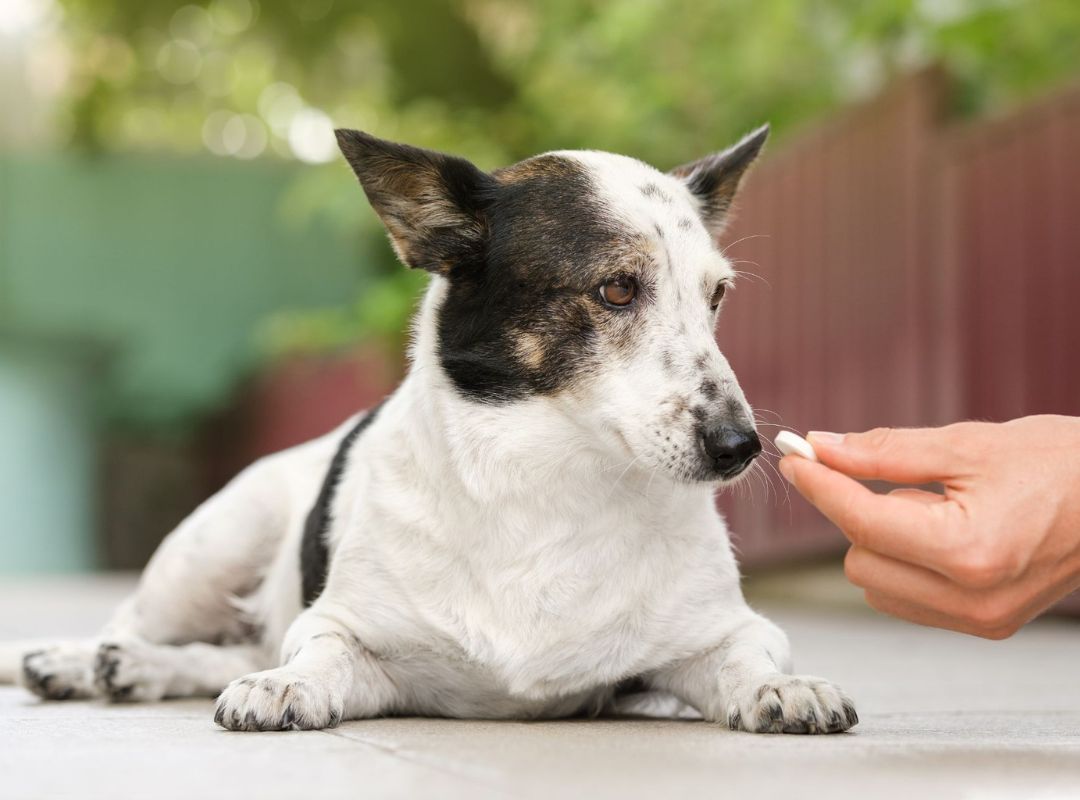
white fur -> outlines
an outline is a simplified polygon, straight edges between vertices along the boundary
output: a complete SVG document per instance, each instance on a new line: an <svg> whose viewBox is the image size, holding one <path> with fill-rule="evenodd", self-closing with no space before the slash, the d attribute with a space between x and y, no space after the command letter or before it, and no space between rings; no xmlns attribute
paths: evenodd
<svg viewBox="0 0 1080 800"><path fill-rule="evenodd" d="M118 612L96 651L97 689L118 699L147 699L176 694L215 694L232 678L218 700L218 723L233 729L314 728L346 719L398 713L496 718L561 716L584 712L657 707L654 702L614 703L614 684L633 676L695 708L706 718L749 730L840 730L853 724L849 701L823 680L790 678L787 640L776 627L746 607L724 521L715 509L713 485L683 479L694 446L690 421L670 408L671 397L694 397L703 375L716 379L725 397L751 415L734 376L716 346L708 298L716 282L734 274L697 218L695 202L680 182L630 159L598 153L568 153L592 171L608 205L639 231L665 231L655 242L662 278L641 349L574 391L498 405L468 401L452 388L437 359L435 317L446 292L445 278L433 277L418 317L410 373L351 449L333 509L330 571L325 589L310 609L301 610L299 556L303 522L338 443L355 419L319 440L268 458L249 468L170 535L147 568L135 598ZM670 195L670 203L651 202L637 188L646 179ZM217 654L199 653L192 643L224 641ZM661 369L661 350L676 354L676 369ZM260 647L245 645L250 625L259 630Z"/></svg>

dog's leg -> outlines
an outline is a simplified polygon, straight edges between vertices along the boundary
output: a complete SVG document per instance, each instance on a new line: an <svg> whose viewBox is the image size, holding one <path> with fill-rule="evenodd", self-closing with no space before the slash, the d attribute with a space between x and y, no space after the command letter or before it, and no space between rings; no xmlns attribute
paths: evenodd
<svg viewBox="0 0 1080 800"><path fill-rule="evenodd" d="M102 638L56 643L30 649L23 657L19 683L38 696L50 700L82 699L99 696L116 701L152 701L168 697L215 696L234 678L272 663L264 648L256 644L215 645L199 642L178 645L158 644L138 636L136 628L114 624L109 626Z"/></svg>
<svg viewBox="0 0 1080 800"><path fill-rule="evenodd" d="M707 721L725 723L730 729L761 733L829 733L847 730L858 722L854 704L844 693L828 681L815 677L790 675L790 658L788 642L782 631L763 617L747 610L727 636L712 650L678 663L651 676L650 684L670 691L698 709Z"/></svg>
<svg viewBox="0 0 1080 800"><path fill-rule="evenodd" d="M97 692L112 701L153 701L168 697L216 697L230 681L265 664L267 660L262 650L256 645L213 645L199 642L176 646L152 644L137 638L108 640L98 646L95 657L94 682Z"/></svg>
<svg viewBox="0 0 1080 800"><path fill-rule="evenodd" d="M203 643L193 643L177 646L154 644L137 637L108 637L105 641L88 640L59 643L31 650L24 655L19 683L43 699L56 700L82 699L99 696L115 701L152 701L168 697L215 696L234 678L265 665L268 660L263 650L255 645L233 645L219 646Z"/></svg>
<svg viewBox="0 0 1080 800"><path fill-rule="evenodd" d="M251 731L317 729L336 726L341 720L373 717L388 710L397 691L371 653L342 625L317 613L313 608L305 612L291 626L284 645L284 666L248 675L232 682L219 697L214 720L225 729Z"/></svg>
<svg viewBox="0 0 1080 800"><path fill-rule="evenodd" d="M0 678L14 681L46 700L80 699L105 694L116 699L140 700L191 693L211 694L236 677L273 662L253 659L245 648L208 649L199 642L249 642L259 637L252 620L238 610L235 599L252 591L262 578L295 517L297 497L313 497L317 490L317 476L325 471L335 444L330 436L262 460L248 468L195 511L165 538L143 573L135 593L120 605L103 631L93 639L13 645L1 655ZM186 681L184 675L197 675L205 665L207 682ZM99 653L112 654L99 660Z"/></svg>
<svg viewBox="0 0 1080 800"><path fill-rule="evenodd" d="M71 699L98 695L103 688L111 698L121 694L110 689L107 675L113 660L119 661L116 674L140 677L116 682L125 699L147 699L191 693L209 694L216 683L218 690L230 679L273 662L254 660L249 649L228 647L216 650L190 644L218 642L251 643L259 637L252 620L239 611L235 601L259 585L296 515L296 497L314 496L318 486L314 476L322 474L332 452L333 440L325 439L261 460L247 469L187 518L163 541L144 572L135 593L120 606L103 632L94 640L36 647L23 658L20 683L44 699ZM206 666L207 681L201 684L184 679ZM117 659L98 660L99 652L113 652ZM147 662L137 667L135 661L145 656Z"/></svg>

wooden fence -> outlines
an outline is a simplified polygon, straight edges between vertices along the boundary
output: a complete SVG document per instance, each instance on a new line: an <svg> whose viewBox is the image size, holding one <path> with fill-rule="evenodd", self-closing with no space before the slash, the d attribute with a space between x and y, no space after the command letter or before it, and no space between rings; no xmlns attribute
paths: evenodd
<svg viewBox="0 0 1080 800"><path fill-rule="evenodd" d="M964 418L1005 419L1037 412L1080 413L1080 315L1067 307L1080 291L1080 86L1000 119L955 126L946 120L947 80L939 70L927 70L905 79L880 96L777 149L750 176L736 224L725 238L729 256L758 278L746 277L731 298L718 328L719 342L764 421L806 430L858 430L876 426L936 425ZM844 541L801 498L786 499L782 481L774 480L772 497L722 496L720 501L734 528L743 562L752 565L840 550Z"/></svg>

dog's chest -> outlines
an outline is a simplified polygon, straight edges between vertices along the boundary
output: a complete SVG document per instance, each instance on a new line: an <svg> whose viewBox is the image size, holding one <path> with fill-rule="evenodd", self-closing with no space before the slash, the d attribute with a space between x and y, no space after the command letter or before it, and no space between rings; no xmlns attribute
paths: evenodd
<svg viewBox="0 0 1080 800"><path fill-rule="evenodd" d="M543 514L531 508L500 508L496 515L445 514L425 519L414 508L371 506L365 527L376 535L350 537L342 549L360 605L376 604L378 613L358 615L363 638L387 654L401 653L420 668L425 659L453 665L457 677L486 683L496 691L531 702L586 691L655 667L700 646L705 632L699 622L703 609L731 580L724 562L728 547L720 529L713 538L663 526L649 514L635 515L627 509L585 517L556 513Z"/></svg>

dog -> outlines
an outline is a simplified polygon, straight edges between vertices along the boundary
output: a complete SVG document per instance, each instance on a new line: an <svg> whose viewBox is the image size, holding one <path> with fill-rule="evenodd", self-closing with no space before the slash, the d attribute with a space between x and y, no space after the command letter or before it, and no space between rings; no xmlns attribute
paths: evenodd
<svg viewBox="0 0 1080 800"><path fill-rule="evenodd" d="M846 731L858 722L852 700L825 679L792 675L787 637L745 603L725 522L714 505L715 488L739 481L762 450L751 409L713 334L717 316L736 273L716 245L741 180L766 141L767 125L723 151L664 173L629 157L594 151L552 151L487 174L464 159L340 129L337 140L403 263L432 274L414 324L409 373L389 398L326 436L255 462L165 538L130 597L95 641L54 644L24 654L19 682L36 694L54 700L98 696L120 702L191 696L217 697L214 720L228 730L322 729L345 721L393 714L516 720L632 712L661 707L748 732L823 733Z"/></svg>

